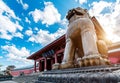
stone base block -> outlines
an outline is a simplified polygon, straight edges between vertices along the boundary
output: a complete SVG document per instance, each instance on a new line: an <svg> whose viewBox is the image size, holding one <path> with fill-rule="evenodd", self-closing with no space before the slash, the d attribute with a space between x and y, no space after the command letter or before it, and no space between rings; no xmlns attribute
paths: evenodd
<svg viewBox="0 0 120 83"><path fill-rule="evenodd" d="M52 65L52 69L55 70L55 69L59 69L60 64L58 63L56 63Z"/></svg>
<svg viewBox="0 0 120 83"><path fill-rule="evenodd" d="M60 69L65 69L70 68L74 68L74 66L73 62L67 62L60 64Z"/></svg>

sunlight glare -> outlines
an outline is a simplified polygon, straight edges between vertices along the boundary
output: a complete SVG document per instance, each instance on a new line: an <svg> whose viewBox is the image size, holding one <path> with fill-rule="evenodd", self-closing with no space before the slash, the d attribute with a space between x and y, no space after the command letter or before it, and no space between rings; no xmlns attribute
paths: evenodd
<svg viewBox="0 0 120 83"><path fill-rule="evenodd" d="M113 30L108 28L107 27L105 31L107 35L107 39L108 39L114 43L116 42L120 42L120 37L114 33L113 34Z"/></svg>

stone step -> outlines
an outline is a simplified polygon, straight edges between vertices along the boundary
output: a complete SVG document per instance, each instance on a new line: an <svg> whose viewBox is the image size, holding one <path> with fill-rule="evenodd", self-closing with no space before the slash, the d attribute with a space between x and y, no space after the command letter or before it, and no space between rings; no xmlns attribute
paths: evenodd
<svg viewBox="0 0 120 83"><path fill-rule="evenodd" d="M114 65L111 65L107 66L96 66L84 67L76 68L64 69L58 70L54 70L43 72L43 74L61 74L74 73L78 73L91 72L106 72L104 71L108 72L113 71L120 69L120 66L119 65L115 66Z"/></svg>
<svg viewBox="0 0 120 83"><path fill-rule="evenodd" d="M56 82L52 82L42 81L37 81L34 83L54 83Z"/></svg>
<svg viewBox="0 0 120 83"><path fill-rule="evenodd" d="M40 82L45 81L45 82L58 83L116 83L120 82L120 73L115 73L117 74L111 73L101 73L97 74L93 73L86 73L84 74L75 74L74 76L70 74L68 75L63 74L60 76L56 76L56 75L49 77L51 76L43 76L39 77L38 81Z"/></svg>
<svg viewBox="0 0 120 83"><path fill-rule="evenodd" d="M77 68L69 69L57 70L47 71L43 73L43 74L39 76L37 83L119 83L120 81L120 66L96 66L98 67L93 66L95 67L91 67Z"/></svg>

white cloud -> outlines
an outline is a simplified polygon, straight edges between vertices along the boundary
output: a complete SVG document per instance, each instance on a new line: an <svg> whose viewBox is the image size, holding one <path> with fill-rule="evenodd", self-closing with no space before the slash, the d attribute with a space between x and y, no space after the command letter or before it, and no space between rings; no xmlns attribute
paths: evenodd
<svg viewBox="0 0 120 83"><path fill-rule="evenodd" d="M109 3L104 1L100 1L98 2L94 2L90 5L92 5L92 9L91 7L89 11L90 13L90 15L96 15L96 16L101 14L102 11L106 8L110 8L112 4L113 3Z"/></svg>
<svg viewBox="0 0 120 83"><path fill-rule="evenodd" d="M4 56L0 56L0 59L4 58L2 57Z"/></svg>
<svg viewBox="0 0 120 83"><path fill-rule="evenodd" d="M30 24L31 23L29 19L26 17L25 18L25 22L29 23Z"/></svg>
<svg viewBox="0 0 120 83"><path fill-rule="evenodd" d="M1 0L0 1L0 14L2 14L4 12L6 16L10 17L8 18L12 17L19 20L21 19L17 17L16 16L13 11L14 10L12 10Z"/></svg>
<svg viewBox="0 0 120 83"><path fill-rule="evenodd" d="M23 28L20 24L19 26L18 20L22 20L21 19L17 17L13 11L14 10L12 10L1 0L0 1L0 38L2 38L10 40L14 37L19 37L21 38L22 36L23 35L19 32L19 36L18 36L18 32L17 31L22 31ZM15 22L13 22L12 23L11 18L15 20ZM14 35L17 34L17 36Z"/></svg>
<svg viewBox="0 0 120 83"><path fill-rule="evenodd" d="M22 39L23 39L23 35L19 32L17 32L13 34L14 37L18 37Z"/></svg>
<svg viewBox="0 0 120 83"><path fill-rule="evenodd" d="M75 0L75 1L80 3L81 4L87 3L87 0Z"/></svg>
<svg viewBox="0 0 120 83"><path fill-rule="evenodd" d="M38 27L35 27L34 30L38 31Z"/></svg>
<svg viewBox="0 0 120 83"><path fill-rule="evenodd" d="M33 31L31 30L26 30L25 34L29 36L31 36L33 33Z"/></svg>
<svg viewBox="0 0 120 83"><path fill-rule="evenodd" d="M6 65L2 65L2 67L0 67L2 71L6 70L7 65L6 67Z"/></svg>
<svg viewBox="0 0 120 83"><path fill-rule="evenodd" d="M60 23L62 26L62 28L63 26L66 30L68 26L68 22L65 16L60 22Z"/></svg>
<svg viewBox="0 0 120 83"><path fill-rule="evenodd" d="M32 63L32 61L30 60L25 59L29 56L30 56L30 51L28 50L24 47L23 47L19 49L14 45L4 45L6 46L1 46L2 49L7 52L6 57L7 55L8 61L14 61L15 62L25 64L23 63L29 64L27 63Z"/></svg>
<svg viewBox="0 0 120 83"><path fill-rule="evenodd" d="M18 3L22 5L23 9L27 10L29 6L28 4L24 3L23 4L23 0L17 0Z"/></svg>
<svg viewBox="0 0 120 83"><path fill-rule="evenodd" d="M51 33L48 31L40 29L37 33L38 34L35 34L31 35L29 39L27 40L29 41L36 42L34 43L39 43L44 46L47 44L51 43L52 41L61 36L64 34L65 34L66 30L65 32L65 29L63 29L59 28L55 33Z"/></svg>
<svg viewBox="0 0 120 83"><path fill-rule="evenodd" d="M43 11L38 9L34 9L36 10L30 12L29 14L32 15L33 18L36 23L39 21L42 21L42 24L46 24L46 26L51 25L55 23L60 22L61 15L60 14L58 11L54 6L52 2L44 2L45 7Z"/></svg>
<svg viewBox="0 0 120 83"><path fill-rule="evenodd" d="M109 36L109 37L113 42L117 42L120 41L120 27L119 29L120 25L120 17L119 19L120 15L120 1L118 0L117 1L117 2L112 3L110 2L103 1L95 2L94 2L90 5L92 6L89 11L90 15L95 16L96 16L96 17L106 32Z"/></svg>

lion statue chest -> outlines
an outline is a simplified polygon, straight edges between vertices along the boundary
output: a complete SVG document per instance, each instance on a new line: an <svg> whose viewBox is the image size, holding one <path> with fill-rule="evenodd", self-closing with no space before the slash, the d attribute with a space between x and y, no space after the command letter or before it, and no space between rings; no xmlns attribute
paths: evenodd
<svg viewBox="0 0 120 83"><path fill-rule="evenodd" d="M77 40L78 38L80 41L80 36L84 30L85 31L87 29L91 30L89 29L93 30L94 26L94 25L91 20L90 18L86 17L78 17L80 18L76 18L76 20L72 21L68 26L67 32L66 35L68 38L75 39Z"/></svg>

